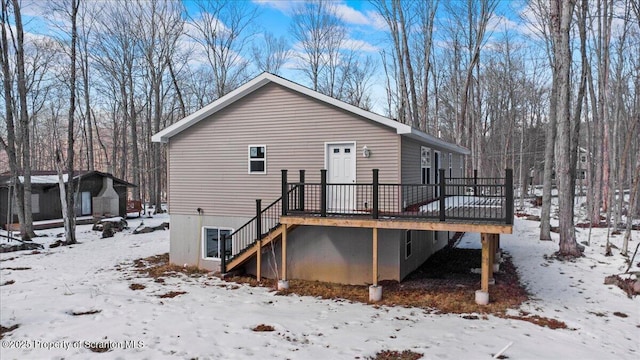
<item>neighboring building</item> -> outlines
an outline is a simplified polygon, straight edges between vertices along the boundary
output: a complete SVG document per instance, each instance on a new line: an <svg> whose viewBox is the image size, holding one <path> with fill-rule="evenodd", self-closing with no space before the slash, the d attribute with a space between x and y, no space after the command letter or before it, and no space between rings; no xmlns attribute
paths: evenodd
<svg viewBox="0 0 640 360"><path fill-rule="evenodd" d="M153 136L153 141L168 143L168 200L171 223L170 259L171 263L193 265L217 271L220 265L220 236L234 232L256 215L256 199L262 199L264 206L281 197L281 169L289 169L290 179L301 169L306 169L306 181L320 182L320 169L326 169L328 183L371 183L373 168L379 169L380 183L399 184L435 184L439 182L437 169L443 168L447 177L461 177L462 162L469 151L393 120L344 103L272 74L264 73L239 88ZM287 242L288 270L290 278L360 284L371 283L371 229L359 228L301 226L290 232ZM400 280L421 265L431 254L445 246L449 239L447 231L437 234L431 231L384 229L380 231L380 279ZM417 206L438 197L433 191L426 195L403 194L403 208ZM354 211L365 209L370 205L351 194L347 200ZM272 277L273 256L261 263L266 276ZM228 248L234 255L244 250L235 238ZM248 272L256 273L256 259L243 265ZM275 253L281 254L277 243Z"/></svg>
<svg viewBox="0 0 640 360"><path fill-rule="evenodd" d="M79 171L73 178L77 191L77 195L75 199L75 210L76 216L121 216L126 217L127 195L127 189L137 186L108 174L97 171ZM62 214L58 176L56 172L46 171L34 171L31 176L32 190L32 212L34 222L47 220L62 219ZM9 215L9 201L13 202L12 196L8 193L14 191L10 176L6 173L0 176L0 226L5 226L9 217L9 223L17 223L18 219L16 214ZM64 173L63 179L67 184L68 176ZM22 176L19 181L23 181Z"/></svg>

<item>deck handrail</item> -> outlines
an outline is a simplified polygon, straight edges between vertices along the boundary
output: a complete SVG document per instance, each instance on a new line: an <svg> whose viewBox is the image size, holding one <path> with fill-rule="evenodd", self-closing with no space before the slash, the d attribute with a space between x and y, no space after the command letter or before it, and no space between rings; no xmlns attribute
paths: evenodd
<svg viewBox="0 0 640 360"><path fill-rule="evenodd" d="M487 221L505 224L513 224L513 174L511 169L507 169L503 178L479 178L476 171L473 178L447 178L443 169L439 170L439 180L437 184L399 184L379 182L379 171L373 168L373 181L368 183L334 184L326 182L326 170L321 170L320 182L289 182L283 176L283 189L303 188L298 196L304 199L294 207L283 207L283 215L312 215L324 217L339 215L369 217L375 219L382 217L389 218L403 218L435 219L439 221L458 220Z"/></svg>
<svg viewBox="0 0 640 360"><path fill-rule="evenodd" d="M295 194L298 189L294 187L288 191L284 202L282 196L272 202L263 209L261 207L261 199L256 199L256 215L229 235L222 235L220 245L222 250L221 259L221 273L226 272L226 264L242 254L266 236L280 225L280 217L283 213L282 211L283 205L291 194ZM226 242L229 240L233 241L236 246L232 246L232 250L229 254L226 249ZM301 179L304 181L304 176L302 172Z"/></svg>

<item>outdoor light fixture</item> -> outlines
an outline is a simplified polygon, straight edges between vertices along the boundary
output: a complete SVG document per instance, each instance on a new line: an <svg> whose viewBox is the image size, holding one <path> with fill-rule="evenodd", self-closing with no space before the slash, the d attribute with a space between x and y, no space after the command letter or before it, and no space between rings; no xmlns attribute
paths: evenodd
<svg viewBox="0 0 640 360"><path fill-rule="evenodd" d="M362 150L362 153L363 157L368 158L370 157L371 153L369 149L368 149L366 145L365 145Z"/></svg>

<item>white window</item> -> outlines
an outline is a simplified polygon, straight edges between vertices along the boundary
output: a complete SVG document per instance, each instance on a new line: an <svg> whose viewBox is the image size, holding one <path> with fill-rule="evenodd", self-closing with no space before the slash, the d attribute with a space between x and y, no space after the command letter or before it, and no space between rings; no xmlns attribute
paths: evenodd
<svg viewBox="0 0 640 360"><path fill-rule="evenodd" d="M411 256L412 252L412 230L406 230L405 235L405 259L409 258Z"/></svg>
<svg viewBox="0 0 640 360"><path fill-rule="evenodd" d="M267 174L266 153L266 145L249 145L248 150L248 170L249 174Z"/></svg>
<svg viewBox="0 0 640 360"><path fill-rule="evenodd" d="M427 147L421 146L421 184L429 184L431 176L431 149Z"/></svg>
<svg viewBox="0 0 640 360"><path fill-rule="evenodd" d="M581 162L584 163L586 162L586 157L587 156L583 155L581 157Z"/></svg>
<svg viewBox="0 0 640 360"><path fill-rule="evenodd" d="M233 229L227 228L207 227L203 227L202 230L203 234L202 235L203 242L202 247L203 254L202 255L203 259L209 259L220 260L222 251L221 246L221 239L222 235L227 235L225 246L228 254L230 254L232 250L232 242L230 237L228 237L233 231Z"/></svg>

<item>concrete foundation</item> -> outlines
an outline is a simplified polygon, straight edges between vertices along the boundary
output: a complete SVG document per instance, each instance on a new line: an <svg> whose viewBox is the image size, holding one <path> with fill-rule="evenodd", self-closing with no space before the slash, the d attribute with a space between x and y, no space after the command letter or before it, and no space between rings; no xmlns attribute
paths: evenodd
<svg viewBox="0 0 640 360"><path fill-rule="evenodd" d="M370 286L369 287L369 301L374 302L378 302L382 300L382 286L372 285Z"/></svg>
<svg viewBox="0 0 640 360"><path fill-rule="evenodd" d="M477 290L475 294L475 300L478 305L487 305L489 302L489 293L481 290Z"/></svg>

